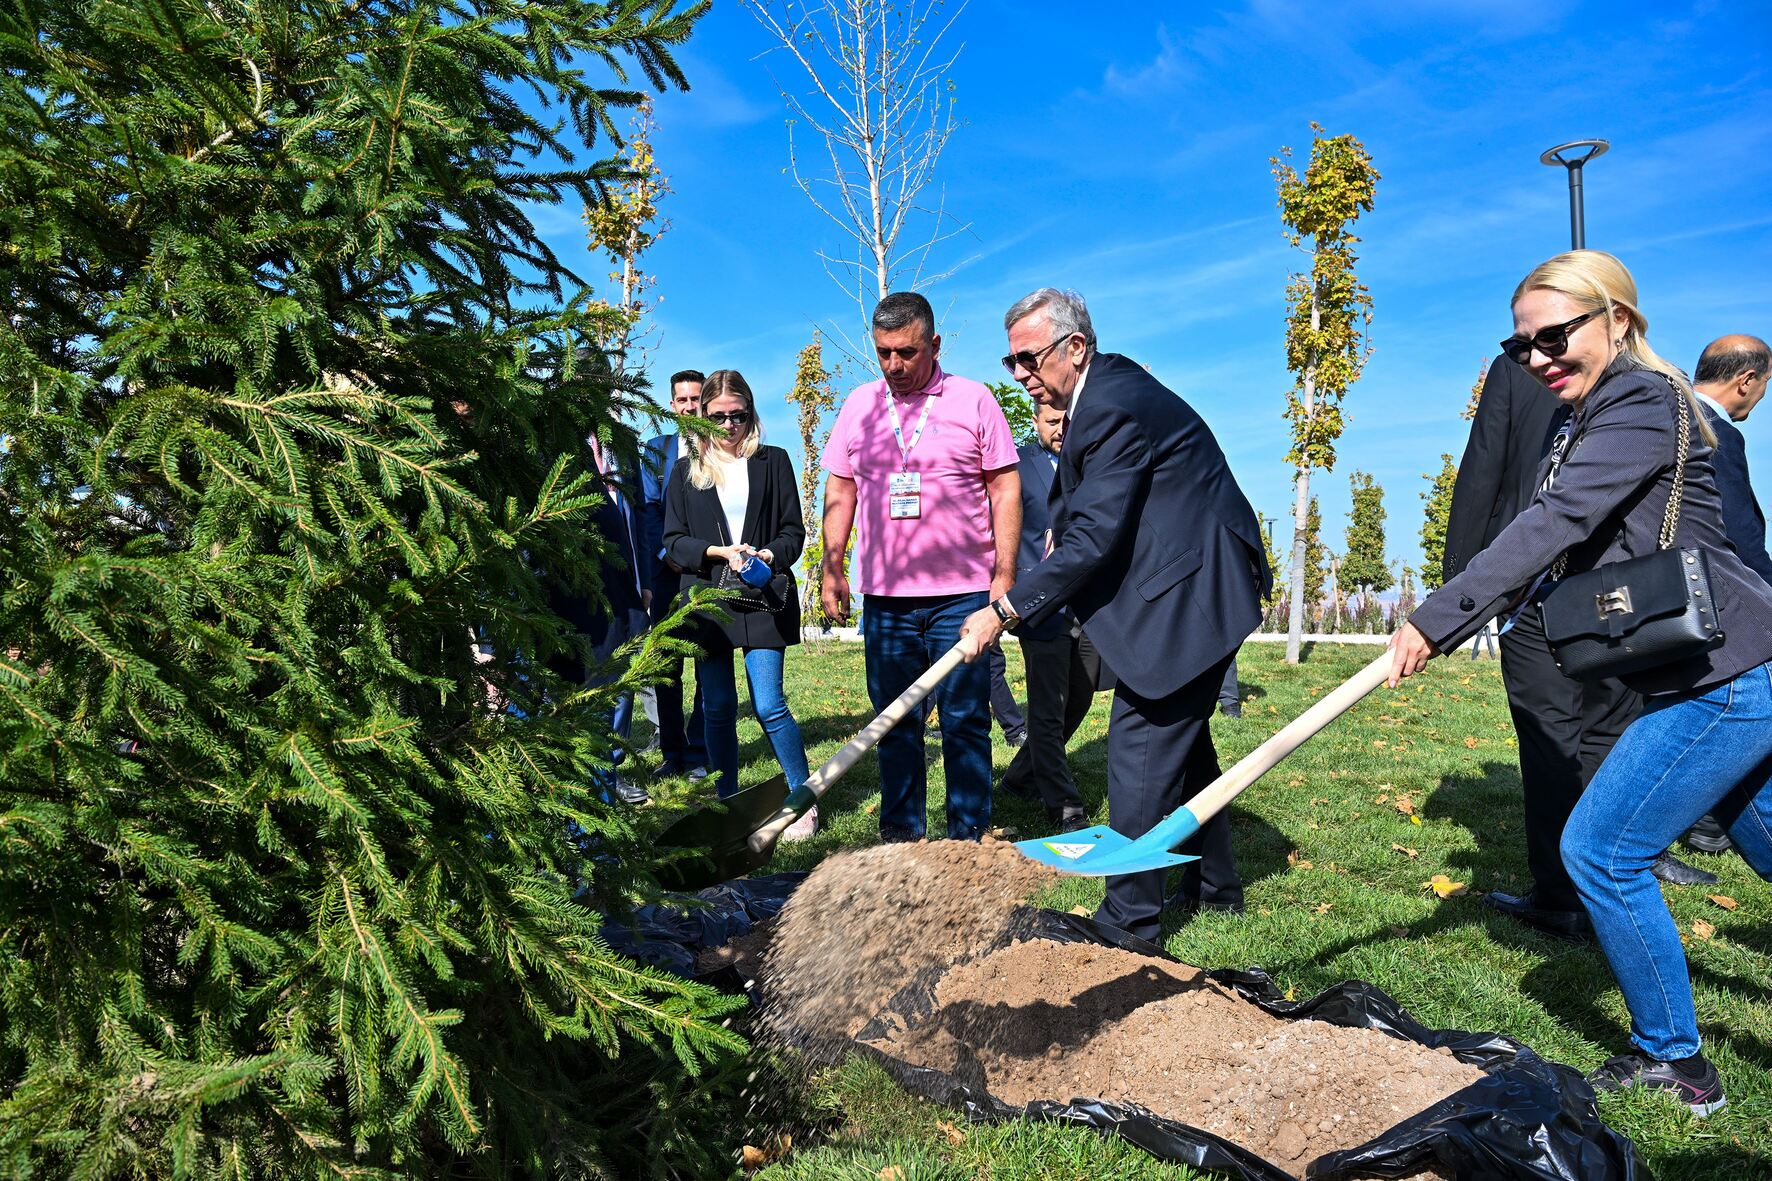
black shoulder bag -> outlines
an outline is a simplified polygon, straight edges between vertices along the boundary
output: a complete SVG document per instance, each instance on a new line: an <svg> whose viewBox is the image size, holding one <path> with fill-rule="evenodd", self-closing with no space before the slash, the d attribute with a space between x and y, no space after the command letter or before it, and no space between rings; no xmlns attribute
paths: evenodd
<svg viewBox="0 0 1772 1181"><path fill-rule="evenodd" d="M717 590L735 593L721 604L733 612L749 612L762 611L777 614L785 606L793 584L791 572L773 571L770 580L760 588L745 582L729 563L721 561L714 584ZM720 524L722 536L728 545L734 544L729 536L722 513Z"/></svg>
<svg viewBox="0 0 1772 1181"><path fill-rule="evenodd" d="M1702 550L1672 548L1682 499L1691 428L1689 400L1675 387L1679 411L1675 473L1655 553L1621 562L1606 563L1593 570L1562 578L1568 555L1560 557L1538 599L1541 622L1556 663L1566 676L1588 679L1614 677L1694 657L1722 641L1706 555Z"/></svg>

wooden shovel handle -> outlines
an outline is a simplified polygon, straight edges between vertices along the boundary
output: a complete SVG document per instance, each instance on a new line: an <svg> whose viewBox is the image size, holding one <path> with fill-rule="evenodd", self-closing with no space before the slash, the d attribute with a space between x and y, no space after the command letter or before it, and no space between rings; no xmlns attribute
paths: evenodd
<svg viewBox="0 0 1772 1181"><path fill-rule="evenodd" d="M1242 759L1218 779L1197 794L1184 805L1203 823L1225 807L1245 789L1388 679L1391 667L1391 654L1388 647L1384 653L1325 696Z"/></svg>
<svg viewBox="0 0 1772 1181"><path fill-rule="evenodd" d="M924 700L964 659L966 649L957 643L897 698L886 706L868 725L840 749L792 793L779 811L750 835L748 843L753 850L760 851L774 844L782 832L846 773L894 727Z"/></svg>

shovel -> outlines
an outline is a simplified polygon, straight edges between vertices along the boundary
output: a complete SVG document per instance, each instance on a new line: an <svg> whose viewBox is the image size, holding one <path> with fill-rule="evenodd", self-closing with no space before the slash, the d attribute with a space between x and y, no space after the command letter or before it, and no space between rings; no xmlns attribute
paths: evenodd
<svg viewBox="0 0 1772 1181"><path fill-rule="evenodd" d="M708 850L702 857L661 867L659 878L674 889L694 889L739 877L767 863L782 832L802 815L961 663L965 652L958 643L796 789L790 792L784 774L726 798L718 806L688 813L660 833L659 844L670 847Z"/></svg>
<svg viewBox="0 0 1772 1181"><path fill-rule="evenodd" d="M1017 848L1032 859L1066 873L1084 876L1109 876L1167 868L1199 859L1172 852L1260 777L1388 679L1391 665L1389 649L1251 752L1220 777L1158 823L1148 833L1133 840L1102 824L1062 835L1016 842Z"/></svg>

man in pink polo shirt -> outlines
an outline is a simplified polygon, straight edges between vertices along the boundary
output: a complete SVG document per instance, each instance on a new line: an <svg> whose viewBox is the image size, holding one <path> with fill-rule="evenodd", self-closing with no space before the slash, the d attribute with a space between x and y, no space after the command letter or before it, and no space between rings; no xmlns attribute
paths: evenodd
<svg viewBox="0 0 1772 1181"><path fill-rule="evenodd" d="M855 589L866 597L862 618L868 688L875 709L883 709L956 642L966 616L1002 595L1013 583L1020 528L1020 485L1016 446L1003 412L986 386L942 370L932 307L922 295L903 292L887 295L873 312L871 328L884 379L861 385L845 399L822 457L827 478L824 520L823 605L828 616L847 619L851 587L844 560L852 531L859 524ZM988 665L962 664L937 690L947 791L947 837L976 840L989 827L991 773ZM926 784L921 710L890 731L878 744L881 789L880 825L882 840L917 840L925 834Z"/></svg>

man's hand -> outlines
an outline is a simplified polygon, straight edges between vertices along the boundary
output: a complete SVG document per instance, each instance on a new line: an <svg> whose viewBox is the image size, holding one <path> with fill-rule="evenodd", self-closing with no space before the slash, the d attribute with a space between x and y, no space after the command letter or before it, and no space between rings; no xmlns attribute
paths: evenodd
<svg viewBox="0 0 1772 1181"><path fill-rule="evenodd" d="M825 615L839 623L847 623L850 611L850 584L842 567L825 566L822 576L821 600Z"/></svg>
<svg viewBox="0 0 1772 1181"><path fill-rule="evenodd" d="M1438 654L1438 649L1411 623L1405 623L1393 636L1389 645L1392 657L1391 672L1386 684L1393 689L1404 679L1421 671L1429 659Z"/></svg>
<svg viewBox="0 0 1772 1181"><path fill-rule="evenodd" d="M969 616L962 625L959 642L965 653L964 659L966 663L973 663L989 649L1003 631L1003 621L998 617L994 608L988 605Z"/></svg>

